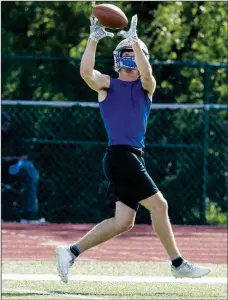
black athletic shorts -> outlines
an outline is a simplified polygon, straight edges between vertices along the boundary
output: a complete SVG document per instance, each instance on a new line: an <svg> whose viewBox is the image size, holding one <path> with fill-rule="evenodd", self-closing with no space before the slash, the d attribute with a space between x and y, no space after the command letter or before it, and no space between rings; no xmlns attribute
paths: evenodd
<svg viewBox="0 0 228 300"><path fill-rule="evenodd" d="M125 145L117 145L115 146L109 146L106 150L103 160L103 167L104 173L110 183L110 187L114 194L112 198L112 202L120 201L135 210L137 210L138 206L138 202L151 196L158 192L158 189L152 179L147 172L145 167L145 163L143 157L144 152L140 149Z"/></svg>

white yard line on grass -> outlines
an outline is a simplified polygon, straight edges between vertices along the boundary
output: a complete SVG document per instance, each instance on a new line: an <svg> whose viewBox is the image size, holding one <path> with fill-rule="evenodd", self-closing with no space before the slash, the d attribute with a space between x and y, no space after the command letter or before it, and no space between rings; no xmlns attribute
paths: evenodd
<svg viewBox="0 0 228 300"><path fill-rule="evenodd" d="M83 300L104 300L104 298L101 298L94 295L84 296L86 295L74 294L61 293L53 292L39 291L35 290L23 289L5 288L4 287L2 288L3 292L13 292L26 293L30 294L45 295L57 295L63 297L78 299Z"/></svg>
<svg viewBox="0 0 228 300"><path fill-rule="evenodd" d="M188 278L180 279L176 279L173 277L162 276L158 277L146 276L111 276L89 275L73 275L69 277L69 281L78 281L101 282L123 282L136 283L134 282L143 283L155 283L153 282L162 283L176 283L203 284L201 283L208 284L227 284L227 277L208 277L192 279ZM58 281L60 280L57 275L49 274L2 274L2 280L12 280L19 281L17 280L40 281Z"/></svg>

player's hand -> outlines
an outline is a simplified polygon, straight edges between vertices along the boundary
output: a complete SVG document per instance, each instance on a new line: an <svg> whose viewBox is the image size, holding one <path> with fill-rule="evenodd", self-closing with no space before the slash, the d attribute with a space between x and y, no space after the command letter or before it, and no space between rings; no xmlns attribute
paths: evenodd
<svg viewBox="0 0 228 300"><path fill-rule="evenodd" d="M103 26L98 23L98 19L96 18L91 17L90 20L90 38L95 41L97 42L101 39L107 36L113 38L114 36L114 34L106 31L104 26Z"/></svg>
<svg viewBox="0 0 228 300"><path fill-rule="evenodd" d="M131 22L130 29L127 31L120 31L118 35L121 35L126 39L132 44L135 44L133 43L137 42L138 38L137 33L137 23L138 19L137 14L133 16Z"/></svg>

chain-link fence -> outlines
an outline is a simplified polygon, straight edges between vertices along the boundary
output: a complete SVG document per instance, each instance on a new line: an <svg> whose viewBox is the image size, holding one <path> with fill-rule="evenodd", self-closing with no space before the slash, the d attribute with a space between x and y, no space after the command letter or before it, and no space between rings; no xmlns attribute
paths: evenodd
<svg viewBox="0 0 228 300"><path fill-rule="evenodd" d="M30 102L2 101L2 110L10 113L20 133L29 145L31 157L40 173L40 181L39 198L43 214L51 222L97 222L114 214L106 204L104 193L98 193L104 177L102 167L102 159L107 143L107 139L97 103L67 102ZM149 120L147 132L145 161L150 174L167 199L169 204L170 216L173 223L181 224L223 223L226 210L228 191L228 175L227 171L228 159L227 144L228 122L226 105L154 105ZM149 214L141 207L136 221L140 223L149 223Z"/></svg>
<svg viewBox="0 0 228 300"><path fill-rule="evenodd" d="M79 69L81 60L77 58L65 58L41 56L11 55L2 54L2 99L16 100L18 99L25 100L69 101L85 101L90 102L97 98L97 94L85 84L80 75ZM222 104L226 103L228 95L227 86L227 76L228 64L222 63L214 64L186 61L185 62L171 61L163 62L150 60L153 67L153 72L157 82L156 89L153 98L153 103L187 103L200 104L209 103ZM113 56L109 57L96 57L96 63L95 68L101 72L117 78L118 74L113 70Z"/></svg>

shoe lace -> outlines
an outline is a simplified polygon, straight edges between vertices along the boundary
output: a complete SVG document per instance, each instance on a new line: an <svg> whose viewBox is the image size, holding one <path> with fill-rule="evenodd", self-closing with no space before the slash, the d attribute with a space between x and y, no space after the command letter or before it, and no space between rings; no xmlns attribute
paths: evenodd
<svg viewBox="0 0 228 300"><path fill-rule="evenodd" d="M190 261L186 261L185 264L189 270L193 270L194 266L194 264Z"/></svg>

